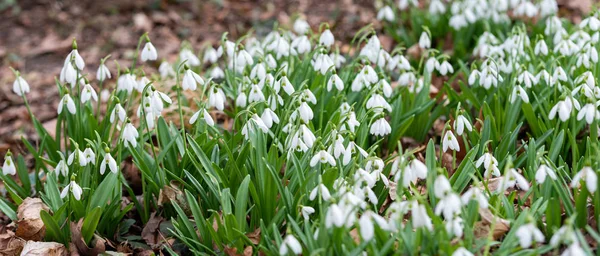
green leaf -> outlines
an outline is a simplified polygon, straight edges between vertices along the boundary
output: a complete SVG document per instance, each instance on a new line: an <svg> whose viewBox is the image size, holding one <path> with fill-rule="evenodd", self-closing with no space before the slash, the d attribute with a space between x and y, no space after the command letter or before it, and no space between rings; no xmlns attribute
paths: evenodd
<svg viewBox="0 0 600 256"><path fill-rule="evenodd" d="M86 244L89 244L96 230L99 221L102 214L102 208L100 207L96 207L90 212L85 216L82 226L81 230L82 236Z"/></svg>

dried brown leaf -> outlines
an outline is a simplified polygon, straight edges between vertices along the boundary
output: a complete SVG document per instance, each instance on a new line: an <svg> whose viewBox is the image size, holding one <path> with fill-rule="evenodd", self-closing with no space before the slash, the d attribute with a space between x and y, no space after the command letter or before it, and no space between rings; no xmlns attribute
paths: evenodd
<svg viewBox="0 0 600 256"><path fill-rule="evenodd" d="M43 222L40 217L40 213L42 210L49 211L49 208L43 203L41 199L37 198L31 198L27 197L19 206L17 212L17 226L16 235L26 240L41 241L45 234L45 226Z"/></svg>
<svg viewBox="0 0 600 256"><path fill-rule="evenodd" d="M72 247L76 248L78 253L85 256L90 255L97 255L101 253L105 252L106 248L105 247L105 241L101 237L94 235L91 241L92 247L90 248L85 242L81 233L81 229L83 224L83 219L81 219L77 222L71 222L70 225Z"/></svg>
<svg viewBox="0 0 600 256"><path fill-rule="evenodd" d="M25 244L25 240L15 236L15 235L12 231L8 230L3 234L0 234L0 255L10 256L11 255L20 255L21 252Z"/></svg>
<svg viewBox="0 0 600 256"><path fill-rule="evenodd" d="M163 236L160 231L160 224L165 220L161 216L157 216L154 211L151 215L149 220L144 227L142 231L141 235L144 240L151 248L155 249L160 247L164 242Z"/></svg>
<svg viewBox="0 0 600 256"><path fill-rule="evenodd" d="M23 248L21 255L36 256L67 256L67 250L64 245L54 242L44 242L28 241Z"/></svg>
<svg viewBox="0 0 600 256"><path fill-rule="evenodd" d="M506 220L493 215L489 209L480 209L479 210L481 221L476 222L474 228L474 233L476 238L483 238L488 237L491 230L492 236L494 240L497 240L503 236L510 228L510 222Z"/></svg>

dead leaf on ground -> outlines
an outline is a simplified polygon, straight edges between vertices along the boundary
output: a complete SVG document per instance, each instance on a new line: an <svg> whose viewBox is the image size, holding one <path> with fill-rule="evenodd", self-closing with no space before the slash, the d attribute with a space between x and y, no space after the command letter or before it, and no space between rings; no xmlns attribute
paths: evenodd
<svg viewBox="0 0 600 256"><path fill-rule="evenodd" d="M156 249L160 247L165 241L163 236L160 230L160 224L165 220L161 216L157 216L155 211L151 215L149 220L144 227L142 231L141 235L144 240L152 249Z"/></svg>
<svg viewBox="0 0 600 256"><path fill-rule="evenodd" d="M259 227L258 229L256 229L252 232L246 234L246 236L254 245L258 245L260 243L261 231Z"/></svg>
<svg viewBox="0 0 600 256"><path fill-rule="evenodd" d="M81 230L83 223L83 218L76 222L70 222L71 239L72 243L71 242L71 247L75 247L80 255L97 255L101 253L105 252L106 248L105 247L105 240L98 236L94 235L90 243L94 246L90 248L83 239L81 232Z"/></svg>
<svg viewBox="0 0 600 256"><path fill-rule="evenodd" d="M506 220L493 215L489 209L481 209L480 207L479 212L481 219L481 221L476 222L474 228L474 233L476 238L485 238L489 236L490 230L492 231L492 235L493 239L497 240L503 236L510 228L510 222ZM493 225L493 231L492 229Z"/></svg>
<svg viewBox="0 0 600 256"><path fill-rule="evenodd" d="M25 244L25 240L15 236L15 234L11 231L6 229L6 233L0 234L0 255L6 255L4 256L15 255L20 255L21 251L22 251Z"/></svg>
<svg viewBox="0 0 600 256"><path fill-rule="evenodd" d="M28 241L23 248L21 255L36 256L67 256L67 250L64 245L54 242L44 242Z"/></svg>
<svg viewBox="0 0 600 256"><path fill-rule="evenodd" d="M175 181L171 181L169 185L163 187L160 191L158 201L158 205L161 206L174 200L184 211L184 212L189 213L190 211L187 201L182 191L181 191L179 183Z"/></svg>
<svg viewBox="0 0 600 256"><path fill-rule="evenodd" d="M26 240L41 241L45 234L45 226L43 222L40 217L40 213L42 210L49 211L49 208L43 203L41 199L37 198L31 198L27 197L19 206L17 212L17 226L16 235Z"/></svg>

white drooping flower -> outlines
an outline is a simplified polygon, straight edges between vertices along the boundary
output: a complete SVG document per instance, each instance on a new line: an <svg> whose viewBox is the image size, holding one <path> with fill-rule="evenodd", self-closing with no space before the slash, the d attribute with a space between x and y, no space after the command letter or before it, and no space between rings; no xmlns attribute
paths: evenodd
<svg viewBox="0 0 600 256"><path fill-rule="evenodd" d="M524 191L530 190L529 189L529 182L519 173L518 173L516 169L512 168L511 168L506 171L506 172L504 176L503 176L497 189L496 192L501 193L507 190L507 189L515 186L520 189Z"/></svg>
<svg viewBox="0 0 600 256"><path fill-rule="evenodd" d="M312 207L306 206L302 206L301 209L301 214L302 214L304 219L307 220L309 219L309 216L315 212L315 209Z"/></svg>
<svg viewBox="0 0 600 256"><path fill-rule="evenodd" d="M64 106L66 105L67 110L72 114L75 114L76 112L76 107L74 102L70 96L69 94L65 94L62 99L61 99L57 108L57 111L59 115L61 114Z"/></svg>
<svg viewBox="0 0 600 256"><path fill-rule="evenodd" d="M30 87L27 81L24 79L19 75L15 80L13 83L13 92L19 96L22 96L30 92Z"/></svg>
<svg viewBox="0 0 600 256"><path fill-rule="evenodd" d="M462 195L461 198L463 205L467 205L471 200L477 201L479 205L479 207L483 209L487 209L489 206L489 202L487 196L485 195L483 190L475 186L473 186Z"/></svg>
<svg viewBox="0 0 600 256"><path fill-rule="evenodd" d="M548 54L548 47L544 40L539 40L536 44L534 50L534 54L536 55L540 55L544 56Z"/></svg>
<svg viewBox="0 0 600 256"><path fill-rule="evenodd" d="M62 177L67 177L69 172L69 168L67 164L64 159L63 159L59 161L55 168L55 170L58 174L64 176Z"/></svg>
<svg viewBox="0 0 600 256"><path fill-rule="evenodd" d="M370 129L370 134L377 136L383 136L387 135L391 133L391 127L384 117L382 117L375 121L372 125Z"/></svg>
<svg viewBox="0 0 600 256"><path fill-rule="evenodd" d="M68 194L70 192L72 193L74 197L77 201L81 200L81 199L83 192L82 188L73 180L71 180L71 181L62 191L60 195L61 198L65 198Z"/></svg>
<svg viewBox="0 0 600 256"><path fill-rule="evenodd" d="M588 191L592 193L596 192L597 186L597 174L591 167L587 166L581 169L573 178L571 182L571 186L572 188L576 188L578 187L581 180L585 181L586 186Z"/></svg>
<svg viewBox="0 0 600 256"><path fill-rule="evenodd" d="M296 33L300 35L304 35L305 34L310 30L310 26L306 20L302 19L296 19L293 25L293 28Z"/></svg>
<svg viewBox="0 0 600 256"><path fill-rule="evenodd" d="M454 122L454 129L457 133L458 136L462 136L463 132L464 132L465 128L470 132L472 131L472 126L469 121L465 116L461 115L459 115Z"/></svg>
<svg viewBox="0 0 600 256"><path fill-rule="evenodd" d="M534 223L528 223L523 225L522 225L517 229L516 233L515 233L518 238L521 247L524 248L530 248L533 243L534 242L543 243L545 238L542 232L536 227Z"/></svg>
<svg viewBox="0 0 600 256"><path fill-rule="evenodd" d="M418 228L423 227L429 230L433 230L433 226L431 218L430 218L424 205L418 204L418 202L413 200L411 204L410 202L410 207L412 211L412 223L414 228Z"/></svg>
<svg viewBox="0 0 600 256"><path fill-rule="evenodd" d="M600 111L598 111L596 105L592 103L588 103L580 109L579 113L577 115L577 120L581 120L585 118L585 121L589 124L590 124L596 119L600 119Z"/></svg>
<svg viewBox="0 0 600 256"><path fill-rule="evenodd" d="M4 162L2 168L3 175L15 175L16 173L16 168L13 160L11 156L10 149L5 156Z"/></svg>
<svg viewBox="0 0 600 256"><path fill-rule="evenodd" d="M458 247L452 254L452 256L473 256L473 253L472 253L468 250L463 247Z"/></svg>
<svg viewBox="0 0 600 256"><path fill-rule="evenodd" d="M182 82L182 89L185 90L190 90L195 91L197 87L197 84L204 85L204 80L196 73L190 69L188 69L187 71L186 69Z"/></svg>
<svg viewBox="0 0 600 256"><path fill-rule="evenodd" d="M424 31L424 32L421 33L419 41L419 47L423 49L427 49L431 48L431 40L428 33Z"/></svg>
<svg viewBox="0 0 600 256"><path fill-rule="evenodd" d="M280 120L276 113L272 110L269 108L265 108L261 117L261 118L266 126L270 129L273 125L273 123L279 124Z"/></svg>
<svg viewBox="0 0 600 256"><path fill-rule="evenodd" d="M446 219L445 228L446 226L446 231L456 237L459 238L463 236L464 223L463 219L458 216L448 219Z"/></svg>
<svg viewBox="0 0 600 256"><path fill-rule="evenodd" d="M253 114L251 117L242 128L241 134L245 136L245 139L249 139L249 135L250 131L254 131L254 127L258 128L264 133L268 133L269 129L264 123L260 117L256 114Z"/></svg>
<svg viewBox="0 0 600 256"><path fill-rule="evenodd" d="M208 46L205 50L204 52L203 61L205 63L216 63L218 59L218 55L217 50L215 50L212 46Z"/></svg>
<svg viewBox="0 0 600 256"><path fill-rule="evenodd" d="M328 54L320 53L316 55L314 56L316 56L314 60L312 62L313 67L315 71L320 71L321 74L324 75L331 69L335 69L335 66L333 61Z"/></svg>
<svg viewBox="0 0 600 256"><path fill-rule="evenodd" d="M121 135L124 142L124 147L129 147L131 144L134 148L137 147L137 139L139 136L139 134L137 130L132 124L128 122L123 130L122 135Z"/></svg>
<svg viewBox="0 0 600 256"><path fill-rule="evenodd" d="M172 66L167 61L163 61L160 65L158 69L159 72L161 77L163 78L175 76L175 72Z"/></svg>
<svg viewBox="0 0 600 256"><path fill-rule="evenodd" d="M518 85L514 87L511 95L509 100L513 105L517 99L518 98L520 98L523 102L528 103L529 103L529 98L527 92L520 86Z"/></svg>
<svg viewBox="0 0 600 256"><path fill-rule="evenodd" d="M225 102L226 102L226 97L223 91L220 87L214 87L209 91L208 98L208 106L213 107L221 111L223 111Z"/></svg>
<svg viewBox="0 0 600 256"><path fill-rule="evenodd" d="M452 131L446 131L442 141L442 147L444 152L445 152L449 149L458 152L460 151L460 146L457 139L456 138Z"/></svg>
<svg viewBox="0 0 600 256"><path fill-rule="evenodd" d="M288 255L289 252L292 252L294 254L298 255L302 253L302 247L298 240L292 235L287 234L281 244L279 250L279 254L283 256L284 255Z"/></svg>
<svg viewBox="0 0 600 256"><path fill-rule="evenodd" d="M107 66L103 63L101 63L97 71L96 75L96 79L99 81L104 81L111 78L111 74L110 71Z"/></svg>
<svg viewBox="0 0 600 256"><path fill-rule="evenodd" d="M564 122L570 118L573 109L575 109L579 110L580 106L578 101L573 99L572 101L570 97L567 97L564 101L559 101L556 105L552 107L548 115L550 120L553 120L556 116L558 114L560 120Z"/></svg>
<svg viewBox="0 0 600 256"><path fill-rule="evenodd" d="M302 35L292 40L291 46L293 55L303 54L311 51L311 44L310 40L306 35Z"/></svg>
<svg viewBox="0 0 600 256"><path fill-rule="evenodd" d="M318 152L311 158L310 165L312 167L316 166L316 164L320 162L322 164L328 163L328 164L332 166L336 166L336 164L335 160L332 155L328 152L324 150L322 150Z"/></svg>
<svg viewBox="0 0 600 256"><path fill-rule="evenodd" d="M544 164L541 164L537 170L535 176L536 181L541 184L542 183L545 181L547 176L551 178L552 180L556 180L557 178L556 172L551 168Z"/></svg>
<svg viewBox="0 0 600 256"><path fill-rule="evenodd" d="M148 41L145 45L140 55L141 55L141 60L144 62L150 60L152 61L157 59L158 55L157 56L157 51L156 49L151 42Z"/></svg>
<svg viewBox="0 0 600 256"><path fill-rule="evenodd" d="M179 55L182 63L184 63L191 66L199 66L201 63L199 59L191 50L187 49L182 49Z"/></svg>
<svg viewBox="0 0 600 256"><path fill-rule="evenodd" d="M418 179L426 179L428 170L426 165L418 159L413 159L407 166L398 173L397 173L395 177L395 181L398 182L401 177L402 179L403 187L407 187L411 184L415 184ZM398 169L399 162L401 161L399 157L392 165L392 172L396 173Z"/></svg>
<svg viewBox="0 0 600 256"><path fill-rule="evenodd" d="M483 164L485 170L484 177L489 177L490 174L497 177L501 175L500 171L498 168L498 162L496 158L490 153L486 152L478 159L476 163L476 167L478 168Z"/></svg>
<svg viewBox="0 0 600 256"><path fill-rule="evenodd" d="M331 195L328 189L325 185L321 184L319 184L313 189L309 195L309 200L313 201L314 200L316 199L318 193L319 194L320 194L323 200L328 202L331 197Z"/></svg>
<svg viewBox="0 0 600 256"><path fill-rule="evenodd" d="M112 111L109 119L111 123L114 123L115 119L116 118L117 118L122 122L124 122L126 118L126 112L124 108L122 107L120 103L117 103L113 109L113 111Z"/></svg>
<svg viewBox="0 0 600 256"><path fill-rule="evenodd" d="M93 87L89 84L86 84L82 90L81 97L81 103L85 103L92 99L95 101L98 101L98 96L96 92Z"/></svg>
<svg viewBox="0 0 600 256"><path fill-rule="evenodd" d="M329 79L327 85L327 91L331 91L331 90L334 86L337 90L342 91L344 88L344 84L340 77L336 74L334 73Z"/></svg>
<svg viewBox="0 0 600 256"><path fill-rule="evenodd" d="M193 114L189 121L190 124L194 124L199 117L200 117L204 120L206 124L210 126L214 126L214 121L212 117L207 111L206 109L201 109L199 110Z"/></svg>
<svg viewBox="0 0 600 256"><path fill-rule="evenodd" d="M452 66L448 61L444 60L442 63L436 62L436 68L440 73L441 75L445 76L445 75L454 73L454 70Z"/></svg>
<svg viewBox="0 0 600 256"><path fill-rule="evenodd" d="M324 46L327 47L329 47L334 44L335 39L332 33L329 29L326 29L326 30L322 32L319 39L319 43Z"/></svg>
<svg viewBox="0 0 600 256"><path fill-rule="evenodd" d="M377 14L377 19L381 21L383 20L391 22L395 19L393 10L392 9L390 6L385 6L379 10Z"/></svg>
<svg viewBox="0 0 600 256"><path fill-rule="evenodd" d="M115 160L109 152L106 152L105 156L104 154L104 158L100 166L100 173L102 176L105 172L107 167L108 165L108 167L112 173L117 174L118 168L118 166Z"/></svg>

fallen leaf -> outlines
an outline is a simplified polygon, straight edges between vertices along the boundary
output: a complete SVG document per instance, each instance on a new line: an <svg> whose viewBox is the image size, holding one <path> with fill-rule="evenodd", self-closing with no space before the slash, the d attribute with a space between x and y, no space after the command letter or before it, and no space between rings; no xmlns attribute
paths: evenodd
<svg viewBox="0 0 600 256"><path fill-rule="evenodd" d="M151 215L149 220L144 227L142 231L141 235L145 242L153 249L159 248L164 242L163 236L160 231L160 224L165 220L161 216L157 216L155 211Z"/></svg>
<svg viewBox="0 0 600 256"><path fill-rule="evenodd" d="M0 235L0 255L6 255L4 256L15 255L20 255L21 251L22 251L25 244L25 240L15 236L15 235L12 231L8 230L4 233Z"/></svg>
<svg viewBox="0 0 600 256"><path fill-rule="evenodd" d="M105 240L95 234L90 243L94 247L89 247L84 240L81 233L81 229L83 224L83 218L76 222L70 222L71 239L71 243L72 241L71 247L76 247L78 253L85 256L90 255L97 255L101 253L105 252L106 248L105 247Z"/></svg>
<svg viewBox="0 0 600 256"><path fill-rule="evenodd" d="M505 234L510 228L510 222L506 220L493 215L489 209L481 209L480 207L479 212L481 219L481 221L476 222L474 228L474 233L476 238L485 238L489 236L490 230L492 231L492 236L494 240L497 240ZM491 230L492 226L493 226L493 230Z"/></svg>
<svg viewBox="0 0 600 256"><path fill-rule="evenodd" d="M175 201L187 214L190 210L184 195L180 188L179 189L180 185L175 181L171 181L169 185L163 187L160 191L158 199L158 205L161 206L167 203L171 203L171 201Z"/></svg>
<svg viewBox="0 0 600 256"><path fill-rule="evenodd" d="M27 197L19 206L17 212L17 224L16 235L26 240L41 241L45 234L45 226L43 222L40 217L40 213L42 210L49 211L49 208L43 203L41 199L37 198L31 198Z"/></svg>
<svg viewBox="0 0 600 256"><path fill-rule="evenodd" d="M28 241L23 248L21 255L36 256L67 256L67 250L64 245L54 242L44 242Z"/></svg>
<svg viewBox="0 0 600 256"><path fill-rule="evenodd" d="M259 227L252 232L246 234L246 236L254 245L258 245L260 243L261 231Z"/></svg>

